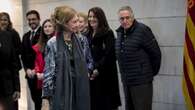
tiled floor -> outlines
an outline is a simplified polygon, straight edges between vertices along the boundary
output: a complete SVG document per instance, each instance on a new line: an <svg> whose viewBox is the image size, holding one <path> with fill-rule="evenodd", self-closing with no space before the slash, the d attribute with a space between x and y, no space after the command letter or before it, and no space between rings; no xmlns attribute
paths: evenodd
<svg viewBox="0 0 195 110"><path fill-rule="evenodd" d="M33 103L31 99L30 101L31 97L30 99L30 94L27 86L27 82L26 82L24 70L21 70L20 73L20 77L21 91L21 96L19 100L19 110L34 110L33 105L32 107Z"/></svg>
<svg viewBox="0 0 195 110"><path fill-rule="evenodd" d="M21 91L21 96L19 100L19 110L27 110L27 96L26 83L25 75L24 70L21 70L20 73L20 77Z"/></svg>

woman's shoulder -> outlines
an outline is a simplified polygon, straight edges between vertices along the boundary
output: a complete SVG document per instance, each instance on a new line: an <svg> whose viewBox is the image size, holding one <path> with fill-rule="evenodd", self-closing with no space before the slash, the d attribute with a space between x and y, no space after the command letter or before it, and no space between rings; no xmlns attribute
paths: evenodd
<svg viewBox="0 0 195 110"><path fill-rule="evenodd" d="M50 46L55 44L56 42L56 36L54 36L48 40L47 45Z"/></svg>
<svg viewBox="0 0 195 110"><path fill-rule="evenodd" d="M107 28L109 29L104 29L106 30L102 31L102 35L108 36L107 35L113 34L113 30L111 28Z"/></svg>
<svg viewBox="0 0 195 110"><path fill-rule="evenodd" d="M114 31L113 33L112 28L111 30L110 28L106 30L100 34L98 35L102 38L105 39L109 37L110 36L114 37L112 36L114 36Z"/></svg>
<svg viewBox="0 0 195 110"><path fill-rule="evenodd" d="M113 30L110 28L108 29L107 29L106 33L109 34L113 34Z"/></svg>
<svg viewBox="0 0 195 110"><path fill-rule="evenodd" d="M54 53L58 50L57 49L56 43L57 45L56 40L56 36L54 36L48 40L47 44L45 50L46 48L45 54L48 54L49 50L51 52L55 52Z"/></svg>

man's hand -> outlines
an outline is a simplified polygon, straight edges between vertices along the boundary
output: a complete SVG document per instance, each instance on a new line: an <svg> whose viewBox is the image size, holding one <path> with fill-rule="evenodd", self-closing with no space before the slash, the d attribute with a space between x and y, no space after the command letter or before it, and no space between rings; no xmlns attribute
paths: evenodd
<svg viewBox="0 0 195 110"><path fill-rule="evenodd" d="M43 78L43 73L37 73L37 76L38 80L42 80Z"/></svg>
<svg viewBox="0 0 195 110"><path fill-rule="evenodd" d="M14 101L17 101L20 97L20 92L19 91L15 91L12 96Z"/></svg>
<svg viewBox="0 0 195 110"><path fill-rule="evenodd" d="M49 100L47 99L42 99L42 105L41 110L49 110L49 109L50 104L49 106Z"/></svg>
<svg viewBox="0 0 195 110"><path fill-rule="evenodd" d="M35 74L35 72L33 70L29 69L28 70L27 68L26 73L29 78L33 78Z"/></svg>
<svg viewBox="0 0 195 110"><path fill-rule="evenodd" d="M90 80L94 80L99 74L98 70L96 69L94 70L93 71L93 72L90 77Z"/></svg>

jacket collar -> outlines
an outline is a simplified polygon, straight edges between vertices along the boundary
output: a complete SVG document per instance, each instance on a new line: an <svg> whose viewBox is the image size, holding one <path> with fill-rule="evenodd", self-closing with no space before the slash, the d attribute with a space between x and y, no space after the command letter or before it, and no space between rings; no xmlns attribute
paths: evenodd
<svg viewBox="0 0 195 110"><path fill-rule="evenodd" d="M34 30L35 33L39 30L41 26L39 26L41 25L37 26L37 28L33 30L31 28L30 31L33 32Z"/></svg>

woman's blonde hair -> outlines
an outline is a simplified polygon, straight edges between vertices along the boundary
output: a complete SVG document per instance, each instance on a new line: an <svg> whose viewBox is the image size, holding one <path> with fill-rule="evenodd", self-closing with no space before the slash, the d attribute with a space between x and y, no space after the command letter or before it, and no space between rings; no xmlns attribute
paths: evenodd
<svg viewBox="0 0 195 110"><path fill-rule="evenodd" d="M51 15L52 20L55 24L57 29L60 27L58 26L63 27L65 26L63 25L67 23L77 14L76 10L68 6L64 5L65 6L60 6L55 8L54 12L55 13Z"/></svg>
<svg viewBox="0 0 195 110"><path fill-rule="evenodd" d="M87 14L83 13L84 12L79 12L78 15L78 17L81 17L85 19L83 20L87 23L88 22L88 18Z"/></svg>
<svg viewBox="0 0 195 110"><path fill-rule="evenodd" d="M54 11L54 15L53 13L52 17L55 22L55 23L59 23L62 24L66 23L70 20L77 14L76 10L75 10L72 8L68 6L58 6L60 7L56 7Z"/></svg>

